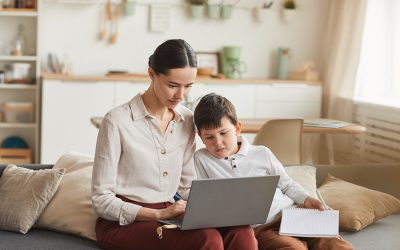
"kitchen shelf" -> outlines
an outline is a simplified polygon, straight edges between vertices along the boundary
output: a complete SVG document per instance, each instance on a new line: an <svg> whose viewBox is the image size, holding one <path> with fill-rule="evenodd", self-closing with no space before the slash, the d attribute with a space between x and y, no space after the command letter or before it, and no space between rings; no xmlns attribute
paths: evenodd
<svg viewBox="0 0 400 250"><path fill-rule="evenodd" d="M37 60L37 56L16 56L4 55L0 55L0 61L30 61L35 62Z"/></svg>
<svg viewBox="0 0 400 250"><path fill-rule="evenodd" d="M1 29L0 44L6 45L13 41L18 33L20 23L25 27L24 34L27 38L25 51L30 51L21 56L11 55L5 52L0 53L0 70L6 71L7 64L21 63L30 65L29 76L24 79L14 79L13 83L0 83L0 106L7 102L28 102L34 104L32 122L27 123L6 121L6 112L2 110L2 122L0 122L0 142L6 138L12 136L17 136L22 138L29 146L32 151L32 158L29 162L37 163L40 161L39 156L39 134L40 128L39 117L40 98L41 94L40 79L40 55L39 37L41 9L41 4L43 0L32 0L33 8L4 8L0 9L0 27L10 27L6 29ZM7 80L11 82L11 73Z"/></svg>
<svg viewBox="0 0 400 250"><path fill-rule="evenodd" d="M72 75L68 75L49 73L42 73L42 79L49 80L72 81L90 82L105 81L112 81L116 82L121 81L126 81L143 83L144 82L150 82L149 77L145 73L141 74L119 74L103 76L90 76ZM231 84L252 84L256 83L263 84L277 84L283 86L288 84L301 86L306 85L321 85L321 81L295 80L289 80L267 79L232 79L224 78L222 79L206 77L200 77L195 78L197 83L224 84L222 83Z"/></svg>
<svg viewBox="0 0 400 250"><path fill-rule="evenodd" d="M37 126L37 124L35 123L14 123L0 122L0 128L14 128L12 129L17 128L36 128Z"/></svg>
<svg viewBox="0 0 400 250"><path fill-rule="evenodd" d="M0 89L16 89L23 90L21 89L31 90L35 90L37 89L37 85L31 84L0 84Z"/></svg>
<svg viewBox="0 0 400 250"><path fill-rule="evenodd" d="M8 16L25 17L34 17L38 16L36 9L24 9L10 8L0 9L0 16Z"/></svg>

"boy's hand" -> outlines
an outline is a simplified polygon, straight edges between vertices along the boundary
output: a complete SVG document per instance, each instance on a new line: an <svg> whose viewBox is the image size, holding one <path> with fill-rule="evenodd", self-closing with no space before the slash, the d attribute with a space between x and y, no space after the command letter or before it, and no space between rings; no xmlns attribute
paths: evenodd
<svg viewBox="0 0 400 250"><path fill-rule="evenodd" d="M313 198L309 196L305 199L304 204L304 206L307 208L314 209L325 210L325 209L322 203L317 199Z"/></svg>

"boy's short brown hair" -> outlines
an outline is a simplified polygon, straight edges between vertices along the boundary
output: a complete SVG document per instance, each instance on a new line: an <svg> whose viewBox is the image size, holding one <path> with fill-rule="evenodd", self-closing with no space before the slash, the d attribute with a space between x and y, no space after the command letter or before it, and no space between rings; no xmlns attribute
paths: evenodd
<svg viewBox="0 0 400 250"><path fill-rule="evenodd" d="M226 98L222 96L218 95L214 93L210 93L202 97L195 109L194 114L194 121L198 131L200 132L201 129L205 129L218 128L221 126L221 121L223 117L227 117L233 125L237 125L238 121L235 109L232 103Z"/></svg>

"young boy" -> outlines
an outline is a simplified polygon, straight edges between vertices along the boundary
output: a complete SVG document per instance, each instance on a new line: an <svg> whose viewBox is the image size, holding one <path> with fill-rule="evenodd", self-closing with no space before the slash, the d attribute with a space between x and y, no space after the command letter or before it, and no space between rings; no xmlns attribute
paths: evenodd
<svg viewBox="0 0 400 250"><path fill-rule="evenodd" d="M223 97L212 93L207 95L202 98L196 107L194 113L194 120L200 137L206 148L198 150L195 154L195 162L197 174L199 179L213 178L257 176L268 175L279 175L280 178L266 223L255 228L255 234L258 241L259 249L294 249L298 250L305 249L319 249L323 250L334 249L353 249L352 245L344 240L340 237L328 238L300 238L279 235L280 219L280 212L285 208L297 205L301 205L307 208L311 208L323 210L323 206L320 201L314 198L310 197L302 187L288 176L283 166L268 148L264 146L255 146L250 144L244 137L240 136L241 128L241 123L238 121L234 107L230 101Z"/></svg>

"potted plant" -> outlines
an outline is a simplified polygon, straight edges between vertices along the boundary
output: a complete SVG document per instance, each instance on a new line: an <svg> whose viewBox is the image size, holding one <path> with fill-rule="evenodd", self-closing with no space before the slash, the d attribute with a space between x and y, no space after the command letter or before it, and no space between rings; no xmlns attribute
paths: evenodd
<svg viewBox="0 0 400 250"><path fill-rule="evenodd" d="M283 4L284 8L287 9L292 9L292 10L296 9L296 4L295 0L286 0Z"/></svg>
<svg viewBox="0 0 400 250"><path fill-rule="evenodd" d="M212 19L219 19L221 14L221 6L219 2L221 2L218 0L209 0L207 5L207 9L208 17Z"/></svg>
<svg viewBox="0 0 400 250"><path fill-rule="evenodd" d="M221 7L221 18L224 19L229 19L233 16L232 15L234 7L232 4L222 4Z"/></svg>
<svg viewBox="0 0 400 250"><path fill-rule="evenodd" d="M283 20L287 23L289 23L294 19L297 7L295 0L285 0L283 3L283 9L282 14Z"/></svg>
<svg viewBox="0 0 400 250"><path fill-rule="evenodd" d="M188 0L190 5L190 14L192 18L197 19L202 17L204 12L204 5L207 4L207 0Z"/></svg>

